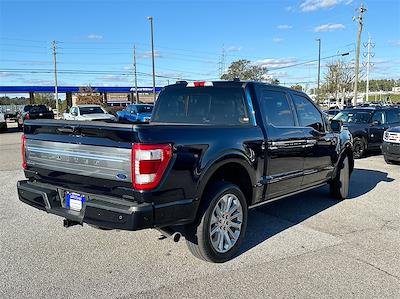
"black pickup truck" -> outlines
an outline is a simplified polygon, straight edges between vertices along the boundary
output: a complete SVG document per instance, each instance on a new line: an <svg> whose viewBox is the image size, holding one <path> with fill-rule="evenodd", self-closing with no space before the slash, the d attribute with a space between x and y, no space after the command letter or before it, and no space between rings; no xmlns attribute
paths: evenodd
<svg viewBox="0 0 400 299"><path fill-rule="evenodd" d="M183 234L191 251L196 257L213 262L223 262L233 258L244 237L249 209L274 200L318 187L328 183L335 198L344 199L348 196L349 180L353 167L352 139L349 132L341 129L340 122L328 122L321 111L305 93L283 87L255 82L226 81L222 82L181 82L165 87L159 95L149 125L47 120L26 121L23 138L23 163L26 179L18 182L18 192L21 202L64 218L64 226L86 223L102 229L136 230L155 227L165 235L177 240Z"/></svg>
<svg viewBox="0 0 400 299"><path fill-rule="evenodd" d="M18 125L18 129L22 131L24 123L25 120L44 119L54 119L54 115L53 111L49 111L49 109L44 105L25 105L23 111L18 114L17 119Z"/></svg>

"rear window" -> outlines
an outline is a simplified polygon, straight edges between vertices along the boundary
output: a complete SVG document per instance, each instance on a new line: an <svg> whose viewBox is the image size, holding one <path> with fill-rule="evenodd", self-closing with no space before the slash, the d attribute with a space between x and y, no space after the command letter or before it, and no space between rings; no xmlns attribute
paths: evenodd
<svg viewBox="0 0 400 299"><path fill-rule="evenodd" d="M32 113L36 112L41 113L46 112L48 111L45 105L39 105L31 106L29 105L24 107L24 112L32 112Z"/></svg>
<svg viewBox="0 0 400 299"><path fill-rule="evenodd" d="M106 113L99 107L79 107L79 110L81 115L90 114L99 114Z"/></svg>
<svg viewBox="0 0 400 299"><path fill-rule="evenodd" d="M199 124L222 125L241 125L249 123L248 113L246 108L243 89L230 87L198 87L196 88L186 87L184 88L172 88L166 89L160 94L153 112L152 122L167 123Z"/></svg>

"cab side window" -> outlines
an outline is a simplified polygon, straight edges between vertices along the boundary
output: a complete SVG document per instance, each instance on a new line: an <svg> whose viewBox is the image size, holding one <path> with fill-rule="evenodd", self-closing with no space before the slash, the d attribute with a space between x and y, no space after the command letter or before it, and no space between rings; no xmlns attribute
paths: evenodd
<svg viewBox="0 0 400 299"><path fill-rule="evenodd" d="M385 116L383 111L376 111L373 115L371 121L372 123L376 122L378 124L384 124L385 122Z"/></svg>
<svg viewBox="0 0 400 299"><path fill-rule="evenodd" d="M270 125L278 127L294 126L295 124L292 110L287 97L284 92L263 89L261 95L260 102L263 116L265 121Z"/></svg>
<svg viewBox="0 0 400 299"><path fill-rule="evenodd" d="M318 131L323 132L325 131L324 120L323 122L322 116L318 109L313 105L310 100L305 97L296 94L292 94L293 100L297 113L299 124L302 127L310 127Z"/></svg>
<svg viewBox="0 0 400 299"><path fill-rule="evenodd" d="M396 123L400 123L400 109L390 109L386 111L387 121L390 124Z"/></svg>

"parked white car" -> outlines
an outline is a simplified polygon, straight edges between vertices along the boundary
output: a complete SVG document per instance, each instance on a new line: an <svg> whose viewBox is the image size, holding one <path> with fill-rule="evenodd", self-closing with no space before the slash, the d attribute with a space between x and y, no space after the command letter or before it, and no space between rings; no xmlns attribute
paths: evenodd
<svg viewBox="0 0 400 299"><path fill-rule="evenodd" d="M86 104L88 105L79 105L71 107L69 113L64 113L62 117L66 120L92 121L95 120L115 120L115 117L106 111L99 105L92 105Z"/></svg>

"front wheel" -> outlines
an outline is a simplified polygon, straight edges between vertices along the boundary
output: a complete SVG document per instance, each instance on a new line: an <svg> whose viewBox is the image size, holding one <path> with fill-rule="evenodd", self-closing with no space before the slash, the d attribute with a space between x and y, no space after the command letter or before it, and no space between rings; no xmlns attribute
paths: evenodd
<svg viewBox="0 0 400 299"><path fill-rule="evenodd" d="M203 198L203 207L199 216L199 223L190 228L186 238L188 247L192 254L198 258L206 261L220 263L227 261L234 257L244 237L247 224L247 205L246 200L241 190L235 185L229 183L221 182L209 189Z"/></svg>
<svg viewBox="0 0 400 299"><path fill-rule="evenodd" d="M353 143L353 157L356 159L362 158L364 156L366 149L366 143L363 137L355 137Z"/></svg>
<svg viewBox="0 0 400 299"><path fill-rule="evenodd" d="M330 184L330 191L333 197L337 199L346 199L348 196L349 191L350 173L349 160L348 155L345 155L341 160L338 165L338 169L335 177Z"/></svg>

